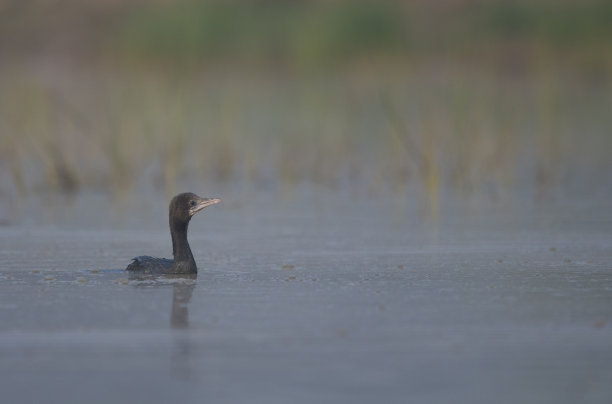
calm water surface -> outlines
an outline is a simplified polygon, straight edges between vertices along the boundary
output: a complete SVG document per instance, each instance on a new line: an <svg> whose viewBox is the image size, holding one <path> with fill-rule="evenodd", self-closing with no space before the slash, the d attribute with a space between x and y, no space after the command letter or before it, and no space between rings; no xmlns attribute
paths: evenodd
<svg viewBox="0 0 612 404"><path fill-rule="evenodd" d="M10 403L206 402L305 403L316 402L537 403L609 403L612 398L612 214L604 204L590 203L443 209L437 224L419 217L418 210L391 200L296 194L282 200L257 196L247 205L232 201L233 197L193 218L189 236L200 271L197 278L130 278L123 270L132 256L145 254L163 256L171 255L164 198L155 203L128 202L109 216L104 200L89 197L52 208L37 219L0 227L0 393Z"/></svg>

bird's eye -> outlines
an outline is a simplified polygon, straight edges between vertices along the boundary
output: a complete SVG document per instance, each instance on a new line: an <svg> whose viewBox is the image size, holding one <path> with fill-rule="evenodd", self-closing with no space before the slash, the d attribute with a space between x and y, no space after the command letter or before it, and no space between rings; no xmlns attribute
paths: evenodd
<svg viewBox="0 0 612 404"><path fill-rule="evenodd" d="M189 204L190 206L194 206L196 205L196 201L192 200L190 200Z"/></svg>

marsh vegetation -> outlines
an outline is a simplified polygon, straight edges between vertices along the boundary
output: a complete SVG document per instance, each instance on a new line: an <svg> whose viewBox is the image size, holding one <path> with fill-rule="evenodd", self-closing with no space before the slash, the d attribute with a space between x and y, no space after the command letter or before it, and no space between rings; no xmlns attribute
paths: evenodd
<svg viewBox="0 0 612 404"><path fill-rule="evenodd" d="M495 5L476 1L432 5L428 2L289 2L147 2L132 6L92 1L85 5L64 1L52 6L42 2L8 2L0 11L3 22L1 46L5 56L0 64L1 193L13 202L26 195L49 192L69 193L94 189L116 194L144 188L160 190L169 196L185 185L212 183L281 190L307 182L364 195L383 193L420 199L429 211L436 213L441 193L503 201L518 194L540 200L561 195L595 193L609 189L611 166L608 151L611 147L612 57L609 51L611 7L605 2L500 2Z"/></svg>

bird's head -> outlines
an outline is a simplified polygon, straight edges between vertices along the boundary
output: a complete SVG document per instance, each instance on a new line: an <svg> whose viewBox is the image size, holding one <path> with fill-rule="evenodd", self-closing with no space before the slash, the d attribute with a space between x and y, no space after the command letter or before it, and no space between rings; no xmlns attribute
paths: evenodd
<svg viewBox="0 0 612 404"><path fill-rule="evenodd" d="M182 193L177 195L171 200L169 208L170 220L177 220L186 224L191 218L191 217L201 210L208 206L219 203L221 199L215 198L204 198L192 193Z"/></svg>

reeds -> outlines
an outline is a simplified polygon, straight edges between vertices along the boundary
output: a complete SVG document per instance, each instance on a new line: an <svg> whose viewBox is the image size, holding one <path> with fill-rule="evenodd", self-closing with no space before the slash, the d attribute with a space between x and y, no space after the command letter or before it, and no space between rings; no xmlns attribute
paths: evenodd
<svg viewBox="0 0 612 404"><path fill-rule="evenodd" d="M604 128L611 128L605 105L612 105L610 91L586 91L574 82L565 83L563 76L500 80L495 77L448 71L442 76L416 70L409 75L323 78L275 79L253 75L194 75L180 79L161 73L142 75L137 72L121 71L117 79L109 79L106 72L71 75L70 85L62 86L62 77L47 80L35 74L21 73L21 80L2 74L2 168L10 173L0 186L3 192L30 193L42 188L62 192L74 192L83 187L128 190L138 186L158 187L170 194L186 181L244 184L273 184L280 188L310 181L332 189L350 188L359 192L393 192L405 195L412 183L432 216L437 213L442 188L458 195L501 198L519 189L543 192L563 185L568 173L578 167L610 167L603 145L610 148L612 140ZM567 99L578 92L582 97L579 107Z"/></svg>
<svg viewBox="0 0 612 404"><path fill-rule="evenodd" d="M117 2L67 2L71 7L56 7L53 20L40 11L43 1L0 8L4 37L24 40L0 41L0 130L0 194L18 198L33 192L74 193L86 188L127 195L144 188L160 190L170 195L189 184L213 183L286 192L306 182L335 190L350 190L352 195L392 194L400 201L417 197L424 216L436 221L439 207L450 196L505 201L521 193L546 202L562 191L609 189L612 169L608 151L612 145L610 22L612 7L603 0L547 2L517 1L485 2L474 0L459 2L401 1L273 2L181 1L152 1L132 6Z"/></svg>

